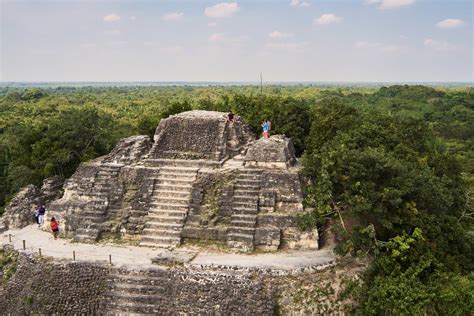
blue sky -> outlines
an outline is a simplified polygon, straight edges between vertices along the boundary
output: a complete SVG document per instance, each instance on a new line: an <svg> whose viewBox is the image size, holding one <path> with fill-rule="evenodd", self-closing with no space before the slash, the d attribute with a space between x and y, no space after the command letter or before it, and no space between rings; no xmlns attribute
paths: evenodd
<svg viewBox="0 0 474 316"><path fill-rule="evenodd" d="M473 82L473 1L374 0L332 1L311 0L261 1L143 1L139 0L67 1L23 1L1 0L1 48L0 81L257 81L261 72L265 81L454 81Z"/></svg>

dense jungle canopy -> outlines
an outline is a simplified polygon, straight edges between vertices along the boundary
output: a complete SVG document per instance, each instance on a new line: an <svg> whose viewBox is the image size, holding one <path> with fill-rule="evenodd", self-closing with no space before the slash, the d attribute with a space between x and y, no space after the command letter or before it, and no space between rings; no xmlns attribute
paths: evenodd
<svg viewBox="0 0 474 316"><path fill-rule="evenodd" d="M309 181L305 203L309 211L299 218L300 229L308 229L316 225L322 229L332 223L339 237L338 252L342 255L368 257L373 262L361 281L349 287L348 292L358 303L351 312L358 314L414 314L467 315L474 310L474 214L472 198L474 187L474 89L470 87L430 87L418 85L398 85L386 87L347 87L299 85L289 86L264 86L262 92L258 86L201 86L58 87L36 88L0 87L0 215L8 202L19 189L28 184L40 184L43 179L54 175L71 176L80 163L108 153L120 138L140 134L152 135L161 118L190 109L232 111L241 117L259 134L261 119L270 118L273 134L283 133L292 138L303 167L302 175Z"/></svg>

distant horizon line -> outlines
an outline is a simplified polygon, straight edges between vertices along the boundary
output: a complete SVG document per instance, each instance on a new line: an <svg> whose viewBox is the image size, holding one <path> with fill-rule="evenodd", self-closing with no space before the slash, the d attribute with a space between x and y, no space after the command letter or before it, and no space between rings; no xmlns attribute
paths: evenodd
<svg viewBox="0 0 474 316"><path fill-rule="evenodd" d="M99 85L104 84L108 85L119 84L121 85L126 84L144 84L151 85L149 84L164 85L204 85L221 84L230 85L234 84L241 85L260 85L260 81L248 81L244 80L238 81L188 81L184 80L176 81L93 81L27 81L29 80L21 81L8 81L0 80L0 86L19 85L57 84L90 84ZM284 85L307 85L314 84L318 85L331 84L369 84L373 85L382 84L440 84L463 85L473 85L474 81L416 81L418 80L410 81L294 81L290 80L286 81L279 81L267 81L263 82L263 85L273 85L277 84Z"/></svg>

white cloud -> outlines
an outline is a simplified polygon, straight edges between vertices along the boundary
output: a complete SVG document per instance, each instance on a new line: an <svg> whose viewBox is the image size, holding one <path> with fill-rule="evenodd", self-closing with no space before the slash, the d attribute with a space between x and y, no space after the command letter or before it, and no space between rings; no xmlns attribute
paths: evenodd
<svg viewBox="0 0 474 316"><path fill-rule="evenodd" d="M222 42L224 39L224 35L221 33L213 33L215 34L211 34L208 38L208 41L211 42Z"/></svg>
<svg viewBox="0 0 474 316"><path fill-rule="evenodd" d="M324 14L319 17L320 18L316 18L313 20L313 24L321 25L325 25L335 23L337 23L343 20L343 18L341 17L335 16L337 15L330 13L332 14Z"/></svg>
<svg viewBox="0 0 474 316"><path fill-rule="evenodd" d="M446 19L442 21L441 21L436 24L437 27L445 29L456 28L462 26L464 23L465 22L459 19Z"/></svg>
<svg viewBox="0 0 474 316"><path fill-rule="evenodd" d="M435 50L438 51L451 51L456 50L459 48L457 46L451 43L444 41L439 41L432 39L425 39L423 43L424 43L424 46Z"/></svg>
<svg viewBox="0 0 474 316"><path fill-rule="evenodd" d="M130 16L129 19L133 21L135 21L137 19L136 16Z"/></svg>
<svg viewBox="0 0 474 316"><path fill-rule="evenodd" d="M210 27L216 27L217 25L217 23L215 22L209 22L207 25Z"/></svg>
<svg viewBox="0 0 474 316"><path fill-rule="evenodd" d="M269 37L273 39L284 39L293 37L293 34L291 33L276 31L276 30L270 33L269 32Z"/></svg>
<svg viewBox="0 0 474 316"><path fill-rule="evenodd" d="M291 0L290 2L290 6L297 7L309 7L310 5L310 3L305 1L301 2L300 0Z"/></svg>
<svg viewBox="0 0 474 316"><path fill-rule="evenodd" d="M115 29L113 30L105 31L104 34L109 35L111 35L116 36L121 35L121 31L117 29Z"/></svg>
<svg viewBox="0 0 474 316"><path fill-rule="evenodd" d="M122 18L120 16L114 13L110 13L112 14L109 14L105 16L104 16L103 20L107 22L113 22L118 21Z"/></svg>
<svg viewBox="0 0 474 316"><path fill-rule="evenodd" d="M220 18L232 16L234 14L240 10L239 6L237 2L228 3L222 2L224 3L220 3L213 6L207 7L205 9L205 15L209 17L216 18Z"/></svg>
<svg viewBox="0 0 474 316"><path fill-rule="evenodd" d="M414 3L416 1L414 0L364 0L365 4L370 5L377 5L379 9L385 10L386 9L394 9L408 6Z"/></svg>
<svg viewBox="0 0 474 316"><path fill-rule="evenodd" d="M170 22L174 22L179 21L182 19L184 14L180 12L169 12L171 13L167 13L161 16L162 20Z"/></svg>

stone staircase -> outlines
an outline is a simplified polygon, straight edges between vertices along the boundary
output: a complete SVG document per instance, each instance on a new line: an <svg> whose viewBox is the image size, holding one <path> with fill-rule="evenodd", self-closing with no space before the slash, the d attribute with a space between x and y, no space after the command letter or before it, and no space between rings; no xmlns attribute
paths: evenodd
<svg viewBox="0 0 474 316"><path fill-rule="evenodd" d="M101 230L101 224L105 222L109 206L110 196L113 190L112 185L117 182L120 170L120 166L110 165L102 165L100 169L97 173L91 191L86 194L88 201L84 204L84 208L73 211L72 216L73 220L77 223L77 227L75 231L74 240L77 241L95 241L99 238Z"/></svg>
<svg viewBox="0 0 474 316"><path fill-rule="evenodd" d="M249 168L247 169L241 169L236 179L236 183L234 187L233 212L227 238L227 245L232 248L246 252L254 250L254 238L257 221L258 205L258 200L261 183L262 170L258 169Z"/></svg>
<svg viewBox="0 0 474 316"><path fill-rule="evenodd" d="M167 247L180 245L181 241L181 233L188 213L191 196L192 184L196 179L198 167L183 166L179 167L173 165L171 166L162 166L158 176L155 180L150 207L146 220L145 227L142 234L140 245L152 247Z"/></svg>
<svg viewBox="0 0 474 316"><path fill-rule="evenodd" d="M163 271L157 270L136 271L121 269L113 269L109 277L111 286L109 290L107 303L105 309L107 315L127 315L160 314L165 308L170 309L170 306L164 306L164 298L168 298L171 293L166 284L169 282Z"/></svg>

